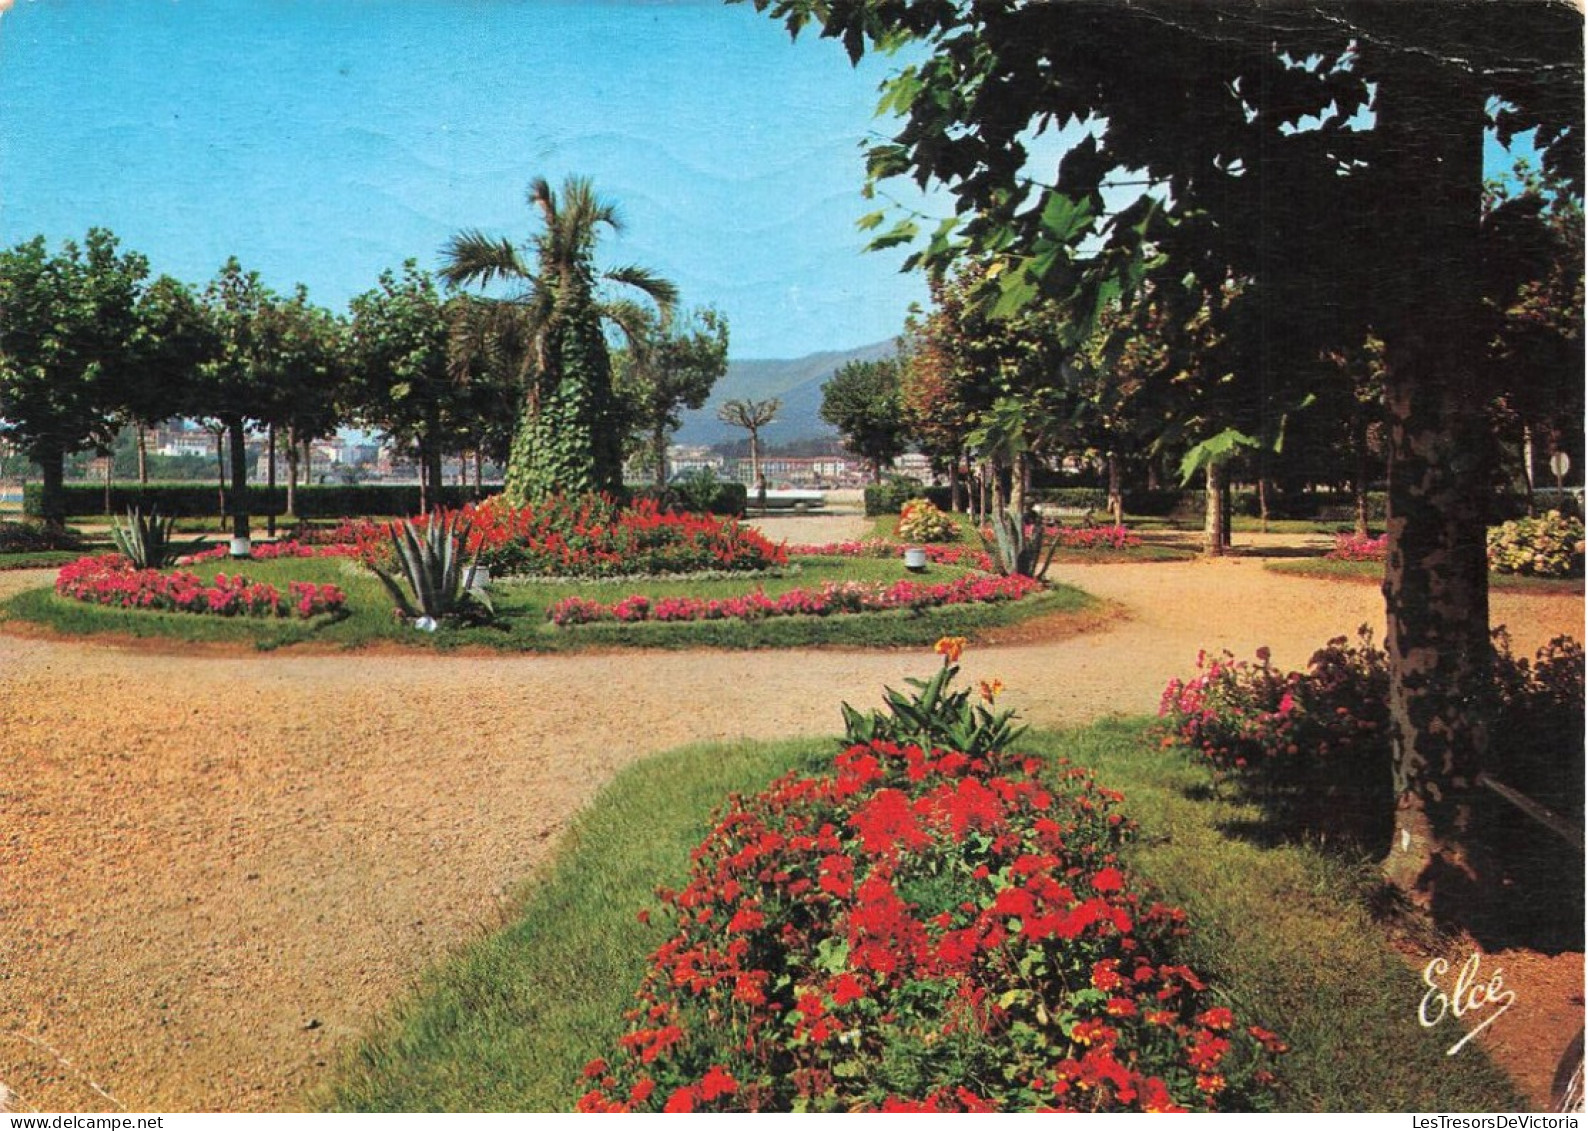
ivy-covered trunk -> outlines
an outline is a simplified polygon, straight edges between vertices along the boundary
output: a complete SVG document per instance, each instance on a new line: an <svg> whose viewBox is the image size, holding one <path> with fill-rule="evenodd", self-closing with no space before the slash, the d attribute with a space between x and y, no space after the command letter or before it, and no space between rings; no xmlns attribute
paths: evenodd
<svg viewBox="0 0 1588 1131"><path fill-rule="evenodd" d="M1490 445L1477 366L1481 350L1478 239L1482 186L1483 98L1434 62L1401 62L1396 77L1380 86L1379 128L1393 131L1399 141L1395 219L1398 246L1385 250L1405 271L1397 285L1412 293L1389 301L1386 340L1389 470L1388 549L1385 579L1396 817L1386 869L1388 879L1419 902L1436 907L1461 900L1492 878L1481 847L1471 835L1482 792L1475 781L1485 761L1492 680L1485 533Z"/></svg>
<svg viewBox="0 0 1588 1131"><path fill-rule="evenodd" d="M593 309L570 318L551 345L557 359L553 374L546 377L538 403L528 401L513 440L504 490L510 501L521 504L554 495L617 490L622 484L621 443L612 389L610 361L598 317Z"/></svg>

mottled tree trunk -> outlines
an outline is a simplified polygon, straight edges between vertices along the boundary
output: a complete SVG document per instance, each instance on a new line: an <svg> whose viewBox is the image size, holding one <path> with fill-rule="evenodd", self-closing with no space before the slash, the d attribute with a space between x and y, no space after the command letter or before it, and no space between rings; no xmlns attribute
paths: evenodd
<svg viewBox="0 0 1588 1131"><path fill-rule="evenodd" d="M1205 467L1205 500L1204 553L1209 556L1223 556L1228 545L1227 514L1224 497L1227 475L1227 465L1222 461L1210 460Z"/></svg>
<svg viewBox="0 0 1588 1131"><path fill-rule="evenodd" d="M1352 485L1355 515L1354 530L1357 538L1366 538L1369 534L1369 508L1368 497L1370 468L1367 437L1367 423L1365 415L1359 410L1352 420L1352 438L1355 456L1355 467Z"/></svg>
<svg viewBox="0 0 1588 1131"><path fill-rule="evenodd" d="M1391 223L1397 244L1385 249L1385 261L1402 265L1401 297L1389 296L1386 342L1389 469L1388 551L1385 580L1396 813L1386 875L1419 903L1437 907L1459 902L1490 877L1482 847L1470 836L1481 793L1476 782L1489 744L1488 705L1492 692L1485 534L1490 443L1476 365L1481 355L1478 232L1481 211L1483 97L1432 60L1402 63L1380 87L1379 126L1398 140Z"/></svg>

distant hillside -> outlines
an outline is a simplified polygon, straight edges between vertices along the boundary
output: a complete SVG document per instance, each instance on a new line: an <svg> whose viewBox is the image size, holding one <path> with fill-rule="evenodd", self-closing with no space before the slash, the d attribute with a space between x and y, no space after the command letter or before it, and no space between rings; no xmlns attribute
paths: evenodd
<svg viewBox="0 0 1588 1131"><path fill-rule="evenodd" d="M758 359L730 360L727 372L715 387L712 398L702 410L686 413L675 442L692 445L712 445L746 438L744 430L726 425L717 420L717 407L726 400L780 398L784 404L776 422L761 433L765 443L780 444L811 437L834 435L834 430L819 418L823 384L848 362L877 360L894 355L896 346L892 339L850 350L820 352L796 359Z"/></svg>

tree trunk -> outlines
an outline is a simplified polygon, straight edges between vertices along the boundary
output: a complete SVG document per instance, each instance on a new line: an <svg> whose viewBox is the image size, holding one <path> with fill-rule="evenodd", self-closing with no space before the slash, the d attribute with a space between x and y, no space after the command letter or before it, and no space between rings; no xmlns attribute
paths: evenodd
<svg viewBox="0 0 1588 1131"><path fill-rule="evenodd" d="M1224 491L1227 475L1227 466L1221 461L1214 460L1207 463L1205 470L1205 502L1204 554L1211 557L1221 556L1225 553L1228 542L1227 521L1224 498Z"/></svg>
<svg viewBox="0 0 1588 1131"><path fill-rule="evenodd" d="M225 441L225 428L215 430L215 446L217 462L218 506L218 530L225 532L225 520L228 512L226 482Z"/></svg>
<svg viewBox="0 0 1588 1131"><path fill-rule="evenodd" d="M1370 468L1368 453L1366 415L1358 411L1353 420L1353 445L1355 453L1355 468L1352 486L1355 509L1355 521L1354 530L1357 537L1365 539L1369 534L1369 514L1368 491Z"/></svg>
<svg viewBox="0 0 1588 1131"><path fill-rule="evenodd" d="M473 453L474 473L474 492L477 500L483 497L483 452L482 448L476 448Z"/></svg>
<svg viewBox="0 0 1588 1131"><path fill-rule="evenodd" d="M141 422L135 425L136 435L139 485L143 488L148 487L147 442L147 430Z"/></svg>
<svg viewBox="0 0 1588 1131"><path fill-rule="evenodd" d="M1259 506L1260 530L1264 533L1268 533L1270 516L1269 479L1266 468L1266 455L1264 455L1256 484Z"/></svg>
<svg viewBox="0 0 1588 1131"><path fill-rule="evenodd" d="M1121 462L1116 451L1110 450L1107 454L1108 496L1108 508L1116 526L1123 526L1124 512L1121 479Z"/></svg>
<svg viewBox="0 0 1588 1131"><path fill-rule="evenodd" d="M274 423L267 425L267 535L273 538L276 532L276 510L274 505L277 474L277 440L276 427Z"/></svg>
<svg viewBox="0 0 1588 1131"><path fill-rule="evenodd" d="M33 459L41 469L40 516L47 525L58 530L65 528L66 506L64 495L64 450L56 445L34 447L31 453Z"/></svg>
<svg viewBox="0 0 1588 1131"><path fill-rule="evenodd" d="M1483 96L1433 59L1401 62L1379 89L1379 129L1390 131L1397 167L1392 169L1385 230L1396 234L1385 256L1388 279L1386 348L1389 475L1388 549L1385 575L1395 816L1385 875L1415 901L1437 909L1466 902L1491 876L1491 863L1471 833L1489 737L1488 705L1493 692L1485 543L1489 443L1476 360L1481 357L1478 235L1482 190Z"/></svg>
<svg viewBox="0 0 1588 1131"><path fill-rule="evenodd" d="M250 535L249 521L250 501L247 488L246 447L246 438L244 422L241 418L234 418L228 425L230 443L232 530L232 538L237 539L247 539Z"/></svg>
<svg viewBox="0 0 1588 1131"><path fill-rule="evenodd" d="M652 442L656 473L656 485L660 488L665 487L667 482L666 469L666 432L665 423L658 423L653 430Z"/></svg>
<svg viewBox="0 0 1588 1131"><path fill-rule="evenodd" d="M287 458L286 514L295 520L297 519L297 506L296 491L300 462L300 457L297 439L293 430L288 428L286 450Z"/></svg>
<svg viewBox="0 0 1588 1131"><path fill-rule="evenodd" d="M107 451L105 455L105 466L103 491L104 495L103 502L104 512L106 516L112 515L112 498L114 459L114 449Z"/></svg>
<svg viewBox="0 0 1588 1131"><path fill-rule="evenodd" d="M1531 426L1524 423L1522 431L1522 462L1527 509L1527 514L1531 517L1536 515L1536 505L1534 495L1535 473L1534 441Z"/></svg>

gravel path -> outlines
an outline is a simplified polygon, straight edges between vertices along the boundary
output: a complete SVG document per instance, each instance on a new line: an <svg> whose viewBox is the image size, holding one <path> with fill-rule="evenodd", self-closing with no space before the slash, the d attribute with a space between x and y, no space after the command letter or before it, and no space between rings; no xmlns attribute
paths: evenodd
<svg viewBox="0 0 1588 1131"><path fill-rule="evenodd" d="M931 668L924 652L623 653L550 657L170 653L0 636L0 1077L20 1109L249 1110L294 1108L360 1032L432 962L499 923L519 887L545 860L569 820L623 765L686 741L835 733L839 701L876 702L880 688ZM1188 671L1198 648L1272 646L1276 663L1299 666L1325 638L1383 621L1377 588L1276 576L1248 555L1221 562L1055 568L1054 574L1117 605L1092 633L971 649L964 664L970 678L1002 678L1011 704L1038 726L1154 711L1165 680ZM1582 598L1494 595L1494 620L1511 624L1519 650L1561 633L1582 634ZM766 520L774 536L812 542L859 535L864 520L842 515ZM52 576L0 574L0 596Z"/></svg>

